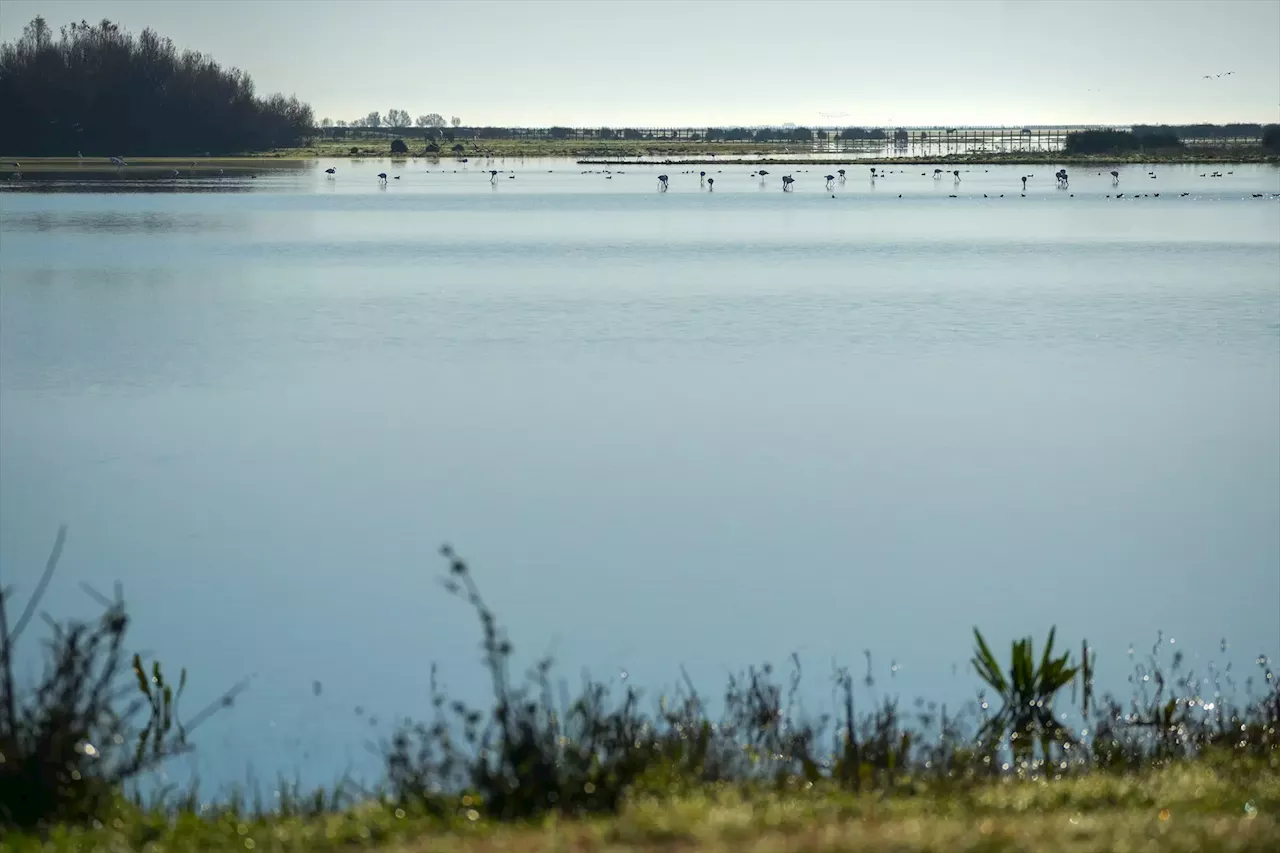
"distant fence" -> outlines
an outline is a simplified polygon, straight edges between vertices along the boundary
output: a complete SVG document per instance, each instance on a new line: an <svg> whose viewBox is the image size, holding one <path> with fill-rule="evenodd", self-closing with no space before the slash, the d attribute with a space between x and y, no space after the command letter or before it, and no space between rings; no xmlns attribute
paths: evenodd
<svg viewBox="0 0 1280 853"><path fill-rule="evenodd" d="M444 147L473 140L561 140L580 143L616 141L663 143L733 142L797 146L797 150L822 152L879 150L936 153L1024 151L1055 151L1063 148L1069 133L1091 130L1132 130L1127 126L1075 125L1042 126L1033 125L1017 127L736 127L519 128L513 127L344 127L316 128L316 134L327 139L386 139L399 138L437 141ZM1198 126L1182 140L1189 145L1260 144L1261 126L1242 125L1216 128L1209 132Z"/></svg>

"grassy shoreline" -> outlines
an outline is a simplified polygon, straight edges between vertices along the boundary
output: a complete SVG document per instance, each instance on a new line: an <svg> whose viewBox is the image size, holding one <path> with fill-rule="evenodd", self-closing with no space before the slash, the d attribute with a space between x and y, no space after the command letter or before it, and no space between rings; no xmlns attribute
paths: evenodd
<svg viewBox="0 0 1280 853"><path fill-rule="evenodd" d="M990 152L946 153L906 156L868 156L865 151L851 150L800 156L786 146L737 143L688 143L642 147L630 143L607 146L539 140L530 142L484 141L477 151L470 143L459 157L448 151L429 156L416 149L409 155L393 155L385 144L358 146L358 153L352 154L349 146L327 143L320 146L216 157L124 157L129 164L123 172L162 175L174 169L184 174L244 173L272 168L301 168L320 159L359 160L411 160L453 162L465 157L477 163L491 159L553 158L572 159L579 165L770 165L774 166L873 165L1044 165L1085 166L1205 164L1210 165L1280 164L1280 156L1256 146L1096 155L1074 155L1061 152ZM114 173L121 171L106 158L0 156L0 169L25 172Z"/></svg>
<svg viewBox="0 0 1280 853"><path fill-rule="evenodd" d="M249 687L246 678L182 722L177 711L188 674L169 681L160 663L126 652L127 617L121 592L96 622L54 622L45 675L31 687L14 678L11 647L45 592L67 537L63 527L34 593L9 632L4 589L0 600L0 850L24 853L91 850L334 851L365 849L483 853L498 851L731 851L858 850L879 853L1147 850L1221 853L1280 849L1280 691L1266 654L1255 658L1261 694L1248 678L1244 697L1217 676L1199 677L1160 634L1145 659L1134 659L1133 696L1095 695L1096 653L1082 640L1077 652L1056 650L1053 628L1038 652L1030 637L1011 641L1008 656L997 655L975 627L972 667L986 688L959 709L920 700L908 711L895 695L875 693L870 652L865 680L838 665L832 673L834 712L812 715L802 709L800 659L786 675L766 664L731 675L715 717L689 678L671 693L649 698L632 685L617 695L608 684L587 679L578 694L555 695L552 659L544 657L518 677L512 644L466 563L446 545L443 589L471 609L480 626L482 660L494 690L491 707L449 700L431 667L418 673L431 690L425 718L406 717L379 747L387 774L370 789L349 783L311 792L282 779L271 797L256 788L203 800L196 789L153 788L150 800L125 798L171 758L189 751L188 734Z"/></svg>
<svg viewBox="0 0 1280 853"><path fill-rule="evenodd" d="M1280 774L1262 762L1196 760L1135 774L1097 773L1054 781L1022 779L936 786L921 783L890 799L879 793L855 794L829 787L799 785L784 791L736 786L707 786L674 795L642 794L631 799L613 816L570 818L554 815L511 824L484 819L462 802L436 815L370 800L338 811L243 813L230 807L207 812L143 810L122 802L96 827L57 826L43 835L11 835L0 841L0 849L17 853L59 853L80 850L169 850L338 851L359 848L393 851L479 853L564 850L639 853L674 850L775 853L798 850L912 853L928 851L1049 851L1071 853L1155 847L1163 851L1259 851L1280 849Z"/></svg>

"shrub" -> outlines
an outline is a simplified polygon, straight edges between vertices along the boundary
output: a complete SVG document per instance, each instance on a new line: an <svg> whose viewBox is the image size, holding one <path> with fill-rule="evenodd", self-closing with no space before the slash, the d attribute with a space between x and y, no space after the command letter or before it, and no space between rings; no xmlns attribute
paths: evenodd
<svg viewBox="0 0 1280 853"><path fill-rule="evenodd" d="M41 827L57 822L78 823L103 818L119 797L122 786L176 754L187 751L187 734L218 708L229 705L243 683L200 712L185 726L178 720L177 705L186 683L185 669L175 686L168 683L157 661L147 671L139 655L128 656L124 644L129 621L118 589L114 602L98 595L106 610L98 621L53 623L53 637L46 645L44 673L33 687L21 690L14 672L14 646L31 619L56 568L66 538L66 527L60 529L45 570L25 608L9 630L6 592L0 589L0 829ZM130 692L126 680L137 681ZM135 693L132 701L125 702L128 692Z"/></svg>
<svg viewBox="0 0 1280 853"><path fill-rule="evenodd" d="M1270 153L1280 154L1280 124L1269 124L1262 129L1261 138L1262 147Z"/></svg>
<svg viewBox="0 0 1280 853"><path fill-rule="evenodd" d="M392 141L390 145L390 152L393 154L408 154L408 148L403 139L397 138Z"/></svg>

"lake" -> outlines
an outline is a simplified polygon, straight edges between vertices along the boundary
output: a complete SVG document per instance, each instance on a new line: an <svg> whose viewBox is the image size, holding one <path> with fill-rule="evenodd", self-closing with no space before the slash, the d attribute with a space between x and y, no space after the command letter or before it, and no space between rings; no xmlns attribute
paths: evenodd
<svg viewBox="0 0 1280 853"><path fill-rule="evenodd" d="M797 190L780 192L781 166L762 184L749 167L582 167L564 160L452 165L339 160L246 176L139 180L128 174L6 182L0 193L0 582L30 594L61 522L70 524L68 547L42 609L63 617L97 612L81 581L107 593L120 581L133 616L132 642L191 674L188 712L247 674L251 688L195 737L202 751L172 772L222 781L296 773L311 783L378 770L365 745L403 715L425 715L429 664L453 693L483 700L476 619L440 588L442 542L464 554L526 661L549 651L572 684L581 672L661 690L678 682L680 664L713 696L731 669L798 653L814 704L827 700L832 660L859 667L872 649L878 690L941 699L973 696L978 680L965 672L974 624L998 644L1057 625L1061 639L1096 646L1103 680L1124 689L1130 642L1145 650L1162 634L1198 666L1226 655L1240 669L1280 647L1280 170L1267 166L1123 166L1117 187L1106 170L1073 169L1069 190L1055 187L1053 167L974 167L935 181L932 167L900 166L873 183L862 165L828 192L822 167L792 168Z"/></svg>

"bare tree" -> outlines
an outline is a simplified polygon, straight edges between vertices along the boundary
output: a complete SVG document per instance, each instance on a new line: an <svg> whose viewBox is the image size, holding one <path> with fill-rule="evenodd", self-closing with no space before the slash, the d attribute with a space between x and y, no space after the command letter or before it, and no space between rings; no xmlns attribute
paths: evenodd
<svg viewBox="0 0 1280 853"><path fill-rule="evenodd" d="M374 111L367 115L362 121L363 126L372 127L380 127L383 123L382 118L378 112Z"/></svg>
<svg viewBox="0 0 1280 853"><path fill-rule="evenodd" d="M344 128L348 126L348 121L339 119L334 122L334 126L340 128Z"/></svg>
<svg viewBox="0 0 1280 853"><path fill-rule="evenodd" d="M325 116L320 123L320 127L325 128L330 128L334 126L333 120Z"/></svg>
<svg viewBox="0 0 1280 853"><path fill-rule="evenodd" d="M454 116L451 119L451 123L454 128L458 128L462 125L462 121L460 117Z"/></svg>
<svg viewBox="0 0 1280 853"><path fill-rule="evenodd" d="M441 128L446 126L446 121L439 113L431 113L430 114L422 115L417 118L416 123L417 127L430 128Z"/></svg>
<svg viewBox="0 0 1280 853"><path fill-rule="evenodd" d="M392 127L408 127L412 123L408 112L404 110L392 109L387 111L386 123Z"/></svg>

